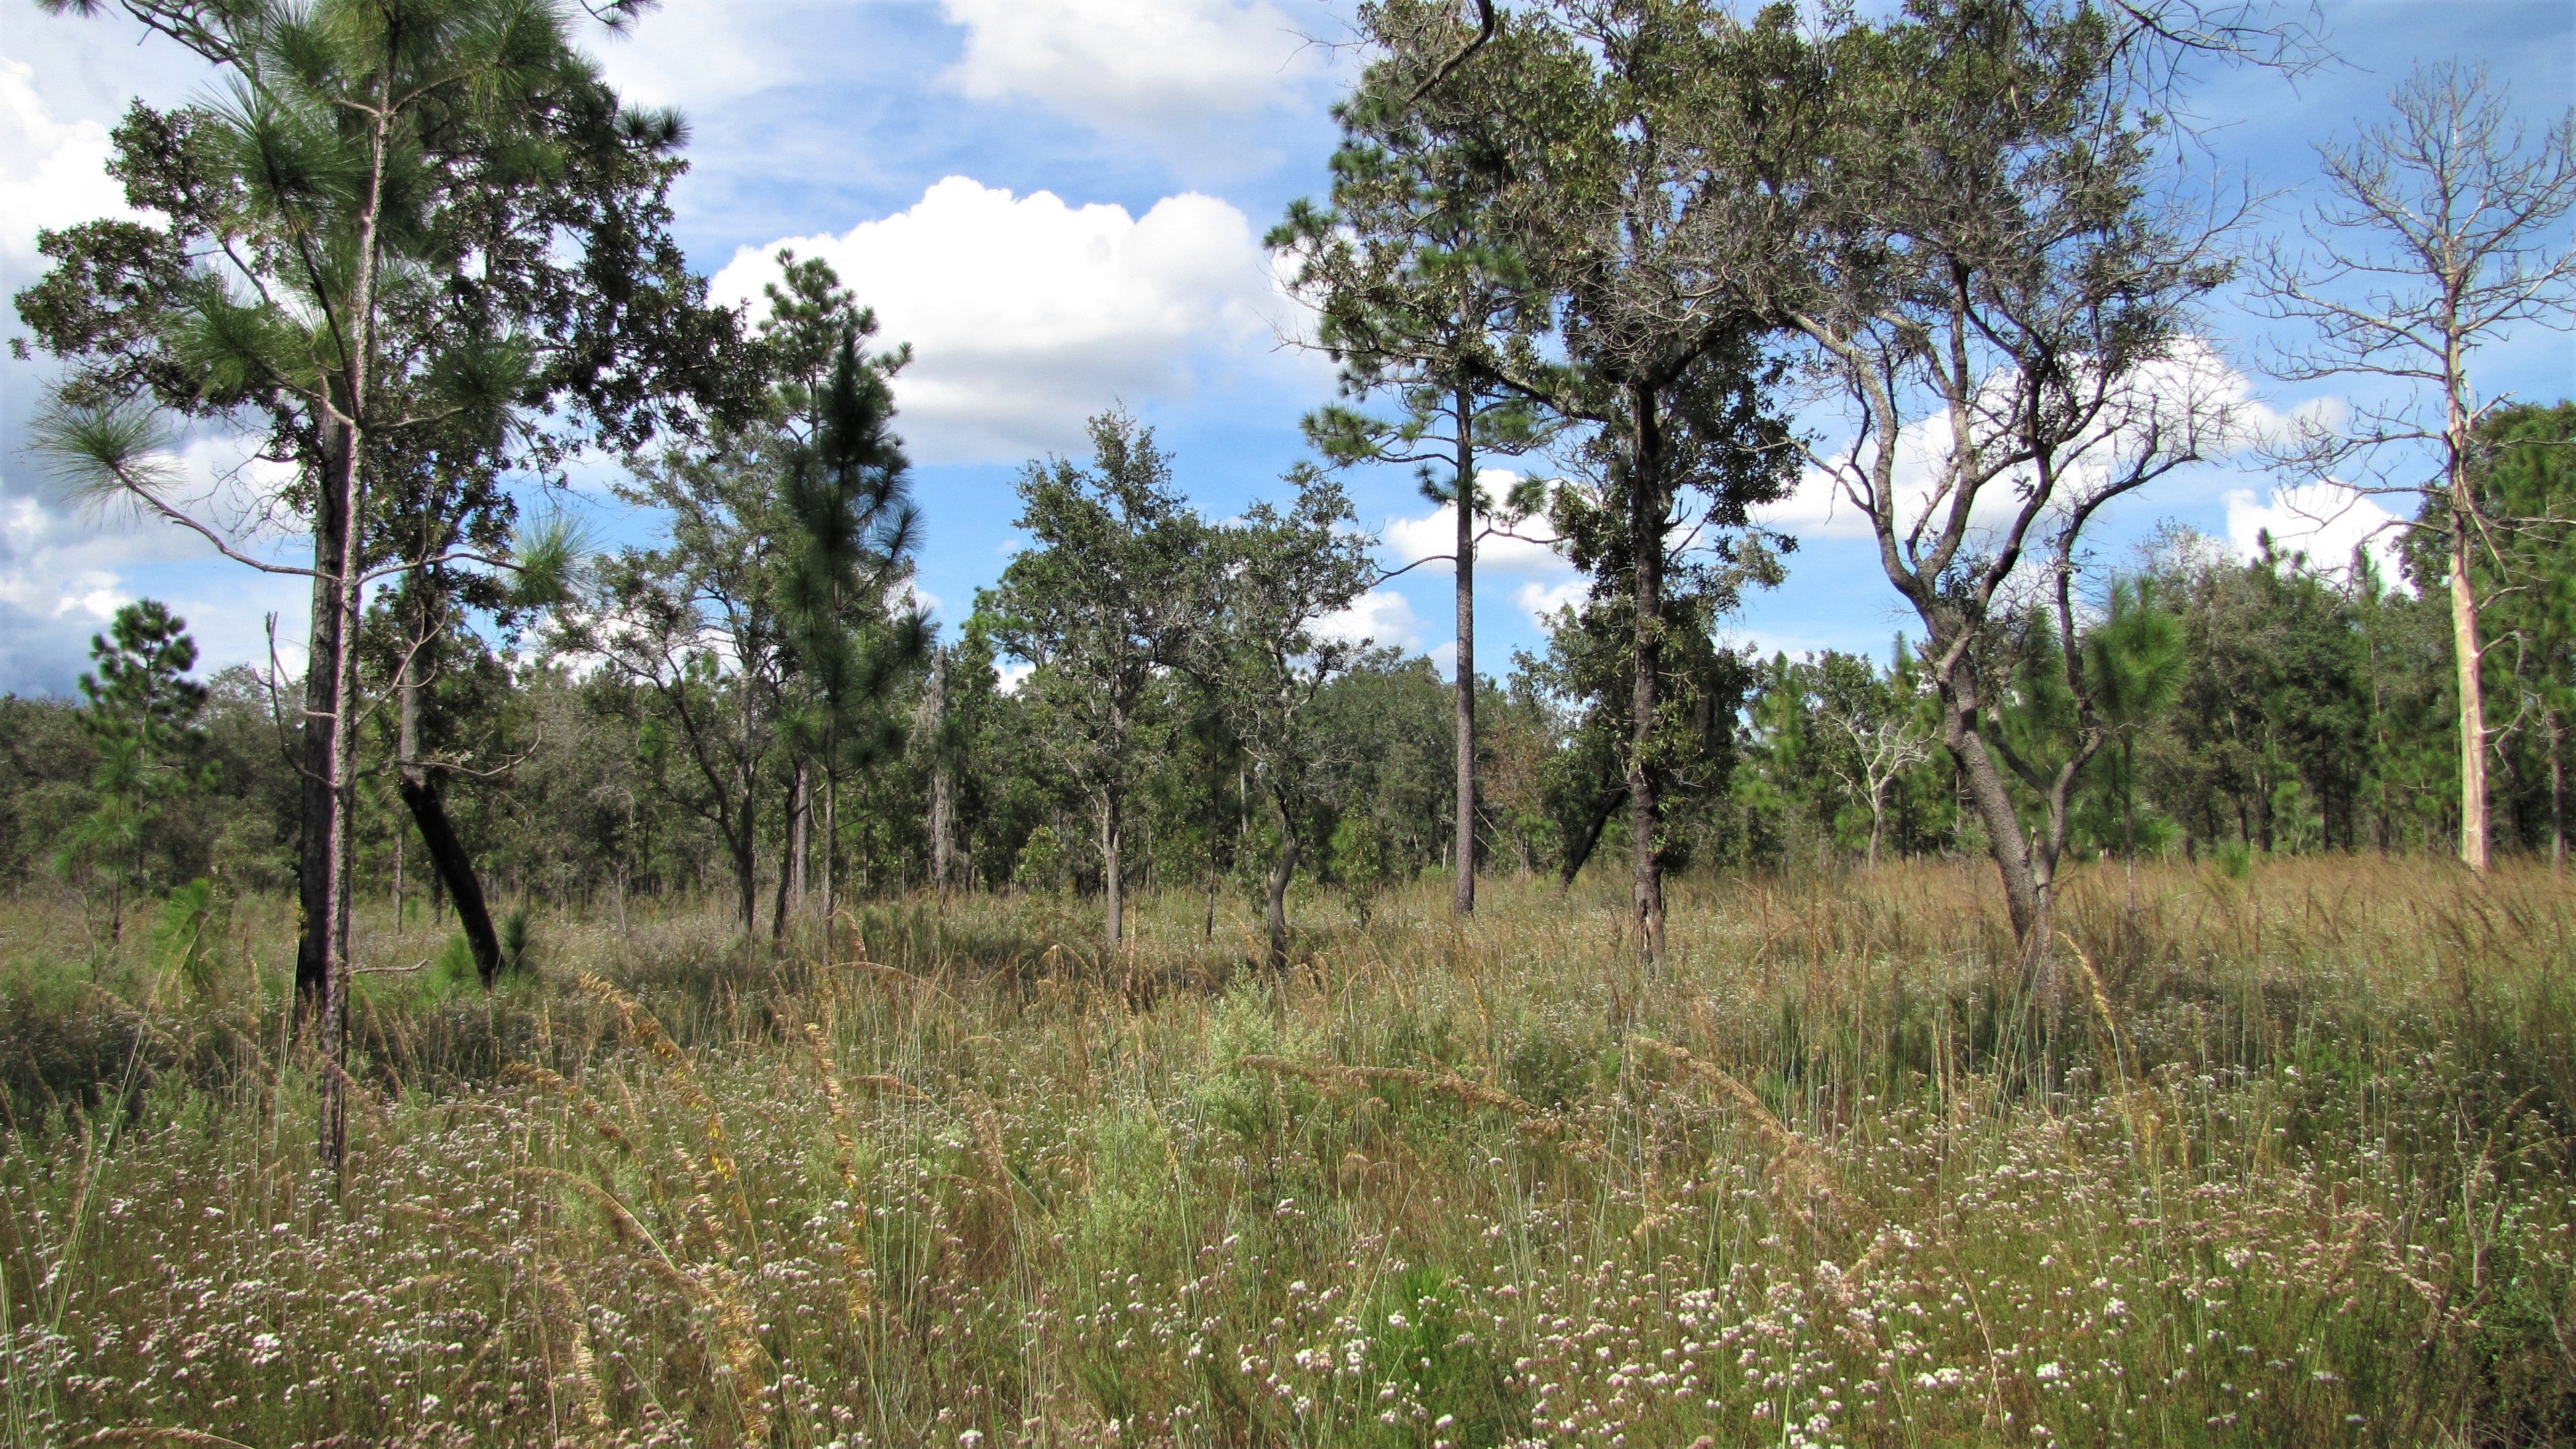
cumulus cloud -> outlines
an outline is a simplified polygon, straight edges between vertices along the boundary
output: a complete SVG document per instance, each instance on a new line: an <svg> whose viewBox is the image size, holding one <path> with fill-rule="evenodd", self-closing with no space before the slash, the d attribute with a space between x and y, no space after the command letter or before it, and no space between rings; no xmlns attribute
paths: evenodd
<svg viewBox="0 0 2576 1449"><path fill-rule="evenodd" d="M1581 577L1568 577L1552 583L1533 581L1523 583L1515 592L1514 601L1542 630L1551 625L1563 609L1580 607L1587 595L1589 584Z"/></svg>
<svg viewBox="0 0 2576 1449"><path fill-rule="evenodd" d="M1324 70L1323 55L1270 0L999 0L943 0L943 14L967 32L964 56L949 78L971 99L1024 97L1105 130L1148 134L1297 103L1311 79Z"/></svg>
<svg viewBox="0 0 2576 1449"><path fill-rule="evenodd" d="M2257 394L2251 380L2203 339L2185 339L2170 357L2143 368L2106 411L2104 421L2078 448L2063 485L2070 498L2101 484L2134 453L2150 422L2160 428L2167 444L2187 431L2197 438L2202 456L2214 461L2236 456L2259 443L2287 436L2303 417L2334 405L2316 402L2288 414L2277 410ZM1871 520L1850 498L1837 474L1809 465L1789 497L1755 511L1757 522L1804 539L1870 538ZM1952 445L1954 420L1946 412L1916 419L1900 432L1892 480L1901 534L1930 508L1950 506L1935 488ZM1983 489L1971 514L1972 527L1991 528L2007 524L2020 501L2009 477Z"/></svg>
<svg viewBox="0 0 2576 1449"><path fill-rule="evenodd" d="M1557 548L1554 533L1544 516L1521 521L1510 533L1489 535L1479 543L1476 560L1479 579L1498 582L1517 581L1511 589L1512 602L1542 628L1550 624L1562 607L1581 604L1588 586ZM1456 516L1454 505L1443 504L1420 516L1390 518L1381 530L1381 538L1396 567L1420 564L1422 574L1448 574L1454 567L1446 560L1455 548ZM1479 483L1498 497L1520 480L1508 470L1490 469L1480 472Z"/></svg>
<svg viewBox="0 0 2576 1449"><path fill-rule="evenodd" d="M2230 490L2224 497L2227 539L2240 555L2250 559L2258 555L2266 534L2280 553L2303 552L2315 567L2337 571L2348 568L2357 548L2365 548L2390 580L2400 579L2400 519L2377 499L2338 481L2322 481L2272 487L2261 501L2253 489Z"/></svg>
<svg viewBox="0 0 2576 1449"><path fill-rule="evenodd" d="M94 510L73 507L18 474L0 483L0 690L66 692L86 662L87 640L125 604L146 593L160 598L188 619L207 671L267 659L266 614L280 613L280 658L289 670L301 669L308 590L301 579L264 575L218 557L198 536L114 502ZM255 456L246 439L201 436L162 457L174 497L210 523L257 525L291 470ZM244 535L251 552L290 556L297 542L253 527Z"/></svg>
<svg viewBox="0 0 2576 1449"><path fill-rule="evenodd" d="M768 0L747 7L736 0L671 0L619 35L595 35L592 47L606 77L626 99L646 105L717 104L773 88L806 82L823 74L832 46L816 42L851 33L864 6L847 0Z"/></svg>
<svg viewBox="0 0 2576 1449"><path fill-rule="evenodd" d="M1421 622L1408 599L1391 589L1374 589L1363 595L1347 609L1317 622L1316 632L1328 639L1355 642L1366 640L1379 647L1393 646L1410 652L1421 649Z"/></svg>
<svg viewBox="0 0 2576 1449"><path fill-rule="evenodd" d="M0 56L0 263L13 275L33 275L20 270L34 263L37 232L101 217L131 215L124 203L122 186L105 171L111 148L108 127L95 120L61 120L36 86L33 68L19 61Z"/></svg>
<svg viewBox="0 0 2576 1449"><path fill-rule="evenodd" d="M1571 568L1555 548L1553 531L1544 517L1533 517L1513 526L1509 534L1489 534L1478 543L1475 563L1480 574L1558 574ZM1457 522L1455 505L1442 504L1420 518L1389 518L1380 534L1397 567L1423 563L1423 572L1449 572L1453 567L1447 558L1455 552ZM1503 469L1485 469L1478 474L1481 489L1500 498L1519 482L1519 475Z"/></svg>
<svg viewBox="0 0 2576 1449"><path fill-rule="evenodd" d="M1035 451L1079 449L1084 418L1120 400L1133 404L1185 394L1212 358L1268 350L1277 300L1257 237L1244 214L1225 201L1193 192L1166 197L1139 218L1118 205L1070 205L1048 191L1021 196L957 175L935 183L911 209L834 235L797 237L738 252L711 284L717 300L760 306L761 286L776 277L778 248L824 258L880 317L884 339L913 343L917 359L895 382L901 429L918 458L939 462L1011 460Z"/></svg>

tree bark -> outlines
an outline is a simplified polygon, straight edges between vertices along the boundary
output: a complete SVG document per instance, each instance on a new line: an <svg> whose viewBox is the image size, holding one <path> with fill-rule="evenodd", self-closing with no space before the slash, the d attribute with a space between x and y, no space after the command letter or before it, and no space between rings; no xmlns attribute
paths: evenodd
<svg viewBox="0 0 2576 1449"><path fill-rule="evenodd" d="M824 784L822 841L819 864L821 880L824 958L827 963L837 960L836 883L834 853L837 841L837 810L838 784L836 771L826 770Z"/></svg>
<svg viewBox="0 0 2576 1449"><path fill-rule="evenodd" d="M734 862L740 917L747 946L756 929L757 897L753 834L750 821L746 818L741 824L736 838L730 841ZM747 797L745 814L747 818L750 801Z"/></svg>
<svg viewBox="0 0 2576 1449"><path fill-rule="evenodd" d="M2555 709L2547 712L2549 751L2553 874L2563 873L2566 850L2564 803L2563 726Z"/></svg>
<svg viewBox="0 0 2576 1449"><path fill-rule="evenodd" d="M1462 917L1474 913L1476 887L1476 752L1474 610L1476 486L1472 428L1474 416L1472 392L1461 386L1454 394L1456 465L1456 625L1455 822L1453 912Z"/></svg>
<svg viewBox="0 0 2576 1449"><path fill-rule="evenodd" d="M1944 739L1966 783L1969 801L1987 831L2005 891L2008 914L2017 941L2028 954L2045 918L2045 903L2011 795L1981 730L1981 703L1973 686L1957 679L1954 665L1936 670L1936 682L1944 708Z"/></svg>
<svg viewBox="0 0 2576 1449"><path fill-rule="evenodd" d="M2484 875L2490 867L2488 804L2478 611L2468 560L2473 541L2468 525L2471 505L2464 474L2456 463L2449 576L2460 709L2461 803L2460 856L2473 872Z"/></svg>
<svg viewBox="0 0 2576 1449"><path fill-rule="evenodd" d="M319 1011L325 997L330 913L328 892L332 791L332 737L337 718L339 612L334 579L345 541L346 524L341 483L349 441L344 428L326 424L323 435L324 486L317 491L314 524L314 575L300 745L298 888L299 928L295 987L299 1016Z"/></svg>
<svg viewBox="0 0 2576 1449"><path fill-rule="evenodd" d="M320 1036L323 1075L318 1127L320 1163L336 1177L344 1169L347 1131L347 1052L351 883L354 852L356 647L363 587L360 519L363 515L362 435L354 422L347 429L349 443L335 488L341 493L343 516L348 520L331 578L339 644L332 662L336 675L328 777L330 798L326 884L327 928Z"/></svg>
<svg viewBox="0 0 2576 1449"><path fill-rule="evenodd" d="M1653 390L1640 385L1631 389L1632 431L1628 470L1635 647L1628 788L1631 829L1632 919L1638 964L1650 970L1660 967L1664 954L1665 923L1659 830L1659 802L1654 755L1663 635L1661 607L1664 566L1663 521L1668 508L1662 441Z"/></svg>
<svg viewBox="0 0 2576 1449"><path fill-rule="evenodd" d="M1123 819L1121 795L1114 789L1104 795L1101 813L1101 845L1104 867L1105 913L1104 943L1108 958L1114 959L1123 946L1123 932L1121 863Z"/></svg>
<svg viewBox="0 0 2576 1449"><path fill-rule="evenodd" d="M1289 968L1285 897L1300 855L1300 843L1284 805L1279 805L1281 845L1268 882L1266 916L1270 968L1284 986Z"/></svg>
<svg viewBox="0 0 2576 1449"><path fill-rule="evenodd" d="M947 657L944 651L935 654L929 682L931 709L933 763L929 808L932 884L943 901L948 895L952 864L952 781L949 761L944 747L947 676Z"/></svg>
<svg viewBox="0 0 2576 1449"><path fill-rule="evenodd" d="M793 796L793 823L790 853L793 875L791 892L800 911L808 895L808 873L811 841L812 789L809 762L799 759L796 766Z"/></svg>
<svg viewBox="0 0 2576 1449"><path fill-rule="evenodd" d="M790 843L783 847L773 897L771 933L773 943L783 940L791 884L797 872L795 854L792 843L796 834L798 800L793 781L789 781L786 791L788 817L784 833Z"/></svg>

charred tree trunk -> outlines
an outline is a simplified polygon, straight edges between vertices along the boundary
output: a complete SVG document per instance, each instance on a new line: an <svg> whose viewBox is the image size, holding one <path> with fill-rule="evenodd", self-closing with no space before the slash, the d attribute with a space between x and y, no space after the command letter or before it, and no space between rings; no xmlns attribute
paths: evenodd
<svg viewBox="0 0 2576 1449"><path fill-rule="evenodd" d="M1473 600L1476 541L1475 470L1473 440L1473 394L1461 386L1453 398L1456 456L1456 677L1454 871L1453 910L1459 916L1471 915L1475 909L1476 871L1475 689L1476 685Z"/></svg>
<svg viewBox="0 0 2576 1449"><path fill-rule="evenodd" d="M793 875L791 888L794 901L801 911L808 893L808 883L812 806L811 778L808 762L800 759L797 763L794 781L790 854Z"/></svg>
<svg viewBox="0 0 2576 1449"><path fill-rule="evenodd" d="M412 639L398 677L398 789L420 835L438 881L456 905L460 928L467 939L481 983L488 988L496 983L504 962L477 874L446 813L437 780L421 756L421 697L424 654L428 648L427 603L415 578L415 596L411 611Z"/></svg>
<svg viewBox="0 0 2576 1449"><path fill-rule="evenodd" d="M1560 895L1568 890L1596 848L1600 837L1608 822L1626 801L1627 786L1622 782L1603 794L1594 810L1589 813L1584 828L1566 849L1560 868Z"/></svg>
<svg viewBox="0 0 2576 1449"><path fill-rule="evenodd" d="M337 718L339 612L336 582L347 526L342 488L334 485L346 463L349 434L344 428L325 429L323 470L327 483L317 491L314 513L314 576L300 746L298 886L299 928L295 985L299 1016L321 1009L326 990L328 941L331 913L329 900L332 740Z"/></svg>

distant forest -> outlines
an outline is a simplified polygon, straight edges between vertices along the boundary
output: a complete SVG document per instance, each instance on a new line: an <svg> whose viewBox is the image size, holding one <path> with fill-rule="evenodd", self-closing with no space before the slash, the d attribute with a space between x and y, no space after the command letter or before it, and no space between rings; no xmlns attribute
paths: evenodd
<svg viewBox="0 0 2576 1449"><path fill-rule="evenodd" d="M591 655L508 652L462 628L451 633L415 724L456 767L440 785L454 833L496 896L611 912L640 897L737 896L735 820L748 819L754 927L765 933L810 902L828 868L858 897L926 888L1099 893L1098 807L1052 750L1043 691L1003 688L1004 591L886 690L879 757L844 781L828 848L791 674L707 673L680 689ZM2211 538L2173 527L2131 560L2082 644L2145 679L2144 705L2081 770L2074 813L2078 856L2183 855L2233 864L2251 853L2449 852L2458 832L2456 680L2440 559L2408 555L2419 586L2399 589L2364 558L2326 562L2271 551L2247 563ZM117 697L0 700L0 869L14 888L80 888L107 912L203 875L247 891L291 891L297 864L297 692L235 665L177 708L149 781L118 769ZM1885 657L1706 654L1707 726L1667 803L1674 866L1834 869L1878 858L1986 852L1934 730L1933 703L1910 644L1899 637ZM1300 878L1363 901L1391 883L1453 868L1453 696L1429 659L1376 649L1355 658L1317 691ZM1585 638L1568 616L1549 651L1478 685L1480 869L1565 876L1626 851L1617 717L1581 699ZM1184 670L1163 670L1140 695L1125 888L1254 893L1278 856L1280 820L1213 687ZM2499 847L2550 858L2565 848L2564 653L2526 646L2491 652L2489 697L2505 702L2492 788ZM398 716L370 721L356 851L360 891L445 906L446 888L398 795ZM2030 763L2062 757L2073 728L2067 701L2047 688L2045 632L2000 633L1979 667L2011 684L2002 738ZM2490 611L2502 638L2539 643L2565 624L2567 600L2524 590ZM2576 432L2576 406L2505 412L2495 426L2549 468L2563 453L2533 439ZM100 638L101 674L142 671L148 643ZM2565 527L2533 546L2571 547Z"/></svg>

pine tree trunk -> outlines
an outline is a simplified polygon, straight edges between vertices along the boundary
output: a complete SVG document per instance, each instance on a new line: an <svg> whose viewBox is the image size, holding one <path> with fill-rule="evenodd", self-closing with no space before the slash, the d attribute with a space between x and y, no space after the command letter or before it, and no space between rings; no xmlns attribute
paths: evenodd
<svg viewBox="0 0 2576 1449"><path fill-rule="evenodd" d="M945 651L935 654L929 684L933 762L929 816L932 882L934 889L943 901L948 895L952 864L952 780L947 752L941 746L945 736L945 714L947 679L947 659Z"/></svg>
<svg viewBox="0 0 2576 1449"><path fill-rule="evenodd" d="M757 896L753 835L750 821L746 818L740 822L737 836L731 842L741 924L747 948L756 930ZM748 817L749 800L747 796L745 813Z"/></svg>
<svg viewBox="0 0 2576 1449"><path fill-rule="evenodd" d="M2489 868L2489 818L2478 611L2468 560L2473 541L2469 531L2467 490L2464 482L2455 488L2449 576L2460 709L2461 791L2460 856L2471 871L2483 875Z"/></svg>
<svg viewBox="0 0 2576 1449"><path fill-rule="evenodd" d="M2549 749L2553 874L2563 874L2566 851L2564 800L2563 723L2558 712L2554 709L2547 712Z"/></svg>
<svg viewBox="0 0 2576 1449"><path fill-rule="evenodd" d="M1637 961L1648 970L1659 968L1664 954L1665 924L1659 829L1659 784L1653 756L1660 701L1664 556L1663 523L1668 506L1662 442L1652 389L1632 388L1633 427L1627 471L1634 621L1631 751L1627 769L1631 831L1632 919Z"/></svg>
<svg viewBox="0 0 2576 1449"><path fill-rule="evenodd" d="M326 479L325 492L337 492L342 527L331 579L336 617L329 782L331 796L327 892L328 934L325 952L321 1041L324 1073L319 1116L319 1163L337 1179L345 1167L347 1115L347 1032L354 835L358 635L363 597L365 495L364 438L369 413L374 299L385 174L393 107L388 70L379 69L372 122L371 171L355 237L355 272L347 306L348 346L338 476Z"/></svg>
<svg viewBox="0 0 2576 1449"><path fill-rule="evenodd" d="M335 710L329 755L330 799L326 885L327 934L320 1039L323 1075L319 1117L320 1164L336 1178L345 1166L347 1130L347 1054L351 885L354 860L356 647L362 592L359 518L363 517L363 475L358 464L363 438L352 424L347 458L333 486L341 493L344 516L349 519L332 579L339 638L346 646L335 651Z"/></svg>
<svg viewBox="0 0 2576 1449"><path fill-rule="evenodd" d="M790 851L793 872L792 891L794 901L801 912L808 895L808 866L810 854L810 828L812 808L810 769L808 761L799 758L796 767L793 795L792 836Z"/></svg>
<svg viewBox="0 0 2576 1449"><path fill-rule="evenodd" d="M836 884L834 852L837 840L837 803L838 789L837 772L827 770L825 775L822 842L819 862L824 940L824 960L828 963L837 960Z"/></svg>
<svg viewBox="0 0 2576 1449"><path fill-rule="evenodd" d="M773 944L783 940L791 883L798 870L792 842L796 832L796 816L797 800L793 781L789 781L785 802L789 817L784 823L787 827L782 833L790 843L783 845L773 895L771 934Z"/></svg>
<svg viewBox="0 0 2576 1449"><path fill-rule="evenodd" d="M332 736L337 718L339 611L334 579L347 533L341 480L349 441L345 429L333 424L324 428L323 459L325 486L317 491L314 513L314 575L300 745L298 888L299 927L295 989L299 1016L320 1011L325 997L328 953Z"/></svg>
<svg viewBox="0 0 2576 1449"><path fill-rule="evenodd" d="M1462 917L1474 913L1476 887L1476 683L1473 604L1476 543L1476 481L1472 428L1474 415L1472 393L1461 387L1454 395L1456 462L1456 674L1454 871L1453 912Z"/></svg>
<svg viewBox="0 0 2576 1449"><path fill-rule="evenodd" d="M1104 868L1105 905L1104 944L1108 959L1114 960L1122 948L1123 938L1121 859L1123 821L1119 794L1114 788L1105 795L1101 812L1101 845Z"/></svg>

